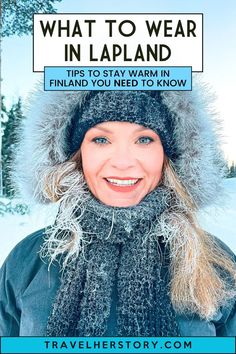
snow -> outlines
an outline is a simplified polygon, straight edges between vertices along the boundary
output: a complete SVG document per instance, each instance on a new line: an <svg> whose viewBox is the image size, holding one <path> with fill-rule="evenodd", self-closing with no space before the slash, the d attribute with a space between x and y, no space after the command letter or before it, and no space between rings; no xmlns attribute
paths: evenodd
<svg viewBox="0 0 236 354"><path fill-rule="evenodd" d="M236 178L232 178L224 180L225 200L220 207L210 207L203 210L199 214L199 221L203 229L220 238L224 242L236 253Z"/></svg>
<svg viewBox="0 0 236 354"><path fill-rule="evenodd" d="M55 219L58 207L58 204L50 206L41 206L34 207L29 215L23 215L15 214L17 215L5 214L4 216L0 216L0 242L1 246L0 257L0 266L12 248L22 239L29 234L52 223ZM209 207L199 213L199 220L202 227L207 231L219 237L236 253L236 178L232 178L224 180L224 186L227 196L227 197L221 207Z"/></svg>

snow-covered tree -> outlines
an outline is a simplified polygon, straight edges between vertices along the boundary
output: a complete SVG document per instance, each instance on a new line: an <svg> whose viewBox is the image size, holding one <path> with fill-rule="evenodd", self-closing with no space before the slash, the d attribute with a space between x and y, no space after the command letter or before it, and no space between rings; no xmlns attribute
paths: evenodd
<svg viewBox="0 0 236 354"><path fill-rule="evenodd" d="M2 160L3 182L3 195L7 197L13 197L15 193L13 184L11 178L11 167L16 149L17 139L18 134L19 136L19 130L21 125L24 118L22 111L22 105L21 98L19 98L17 103L13 104L10 110L6 112L7 116L7 121L2 123L3 130L2 143Z"/></svg>
<svg viewBox="0 0 236 354"><path fill-rule="evenodd" d="M33 17L33 13L55 13L54 3L62 1L60 0L2 0L2 17L2 36L20 35L19 36L32 33Z"/></svg>
<svg viewBox="0 0 236 354"><path fill-rule="evenodd" d="M234 160L228 168L228 172L227 177L230 178L236 177L236 166Z"/></svg>
<svg viewBox="0 0 236 354"><path fill-rule="evenodd" d="M4 96L1 96L1 100L0 104L1 108L0 123L0 196L4 195L3 194L3 174L2 157L2 144L3 130L3 126L7 121L8 119L6 107L4 103Z"/></svg>

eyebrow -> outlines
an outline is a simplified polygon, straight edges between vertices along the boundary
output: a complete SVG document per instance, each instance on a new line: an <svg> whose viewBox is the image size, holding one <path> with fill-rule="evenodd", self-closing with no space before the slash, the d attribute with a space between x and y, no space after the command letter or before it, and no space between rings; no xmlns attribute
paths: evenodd
<svg viewBox="0 0 236 354"><path fill-rule="evenodd" d="M136 129L135 128L134 134L135 132L144 131L152 131L151 129L141 126L139 127ZM96 129L109 133L113 134L113 131L110 130L106 128L100 127L96 127L96 126L92 128Z"/></svg>

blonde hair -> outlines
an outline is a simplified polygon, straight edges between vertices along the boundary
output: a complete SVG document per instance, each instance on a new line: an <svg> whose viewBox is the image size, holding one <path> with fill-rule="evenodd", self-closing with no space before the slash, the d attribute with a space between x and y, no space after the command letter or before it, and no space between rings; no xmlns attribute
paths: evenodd
<svg viewBox="0 0 236 354"><path fill-rule="evenodd" d="M231 255L219 246L220 241L203 231L199 225L196 216L197 207L175 171L171 162L165 157L164 162L162 183L173 193L173 202L170 208L161 214L157 230L158 236L161 235L169 245L170 253L170 270L171 274L170 293L172 303L176 311L180 313L196 313L202 318L210 320L220 307L236 295L236 266ZM48 237L41 250L41 257L49 257L52 263L59 256L65 255L63 267L83 254L84 245L90 241L85 241L79 222L86 207L87 186L83 176L80 152L79 150L71 160L50 168L44 173L45 197L54 202L60 200L60 210L55 224L48 231ZM79 204L79 211L74 209Z"/></svg>
<svg viewBox="0 0 236 354"><path fill-rule="evenodd" d="M202 318L209 319L215 314L218 308L236 295L236 264L233 259L233 255L231 255L220 246L220 241L211 235L205 232L199 225L196 216L197 208L186 189L180 181L170 161L165 158L164 167L164 184L175 192L177 203L172 206L172 210L162 213L161 220L163 234L167 236L170 247L171 261L171 298L174 308L181 313L185 312L198 313Z"/></svg>

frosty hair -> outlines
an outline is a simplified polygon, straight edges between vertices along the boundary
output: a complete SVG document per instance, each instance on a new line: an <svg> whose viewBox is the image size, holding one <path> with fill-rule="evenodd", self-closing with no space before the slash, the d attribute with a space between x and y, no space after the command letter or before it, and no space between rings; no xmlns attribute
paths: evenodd
<svg viewBox="0 0 236 354"><path fill-rule="evenodd" d="M170 270L171 274L170 291L172 304L177 312L198 314L203 319L210 320L216 313L220 306L225 304L229 300L236 296L236 267L232 256L219 245L220 241L203 231L197 222L196 213L197 208L187 190L181 182L170 160L166 156L164 160L162 182L173 194L171 208L162 213L156 226L156 237L162 236L169 246L170 252ZM42 182L44 186L44 196L54 202L60 201L60 206L55 225L47 229L45 241L40 252L41 256L49 259L51 263L62 258L62 269L64 270L68 264L74 262L78 256L83 256L84 246L90 242L88 237L84 237L80 224L80 220L86 208L86 202L88 195L88 189L83 175L80 150L70 160L49 168L44 171ZM80 207L75 212L75 205Z"/></svg>

